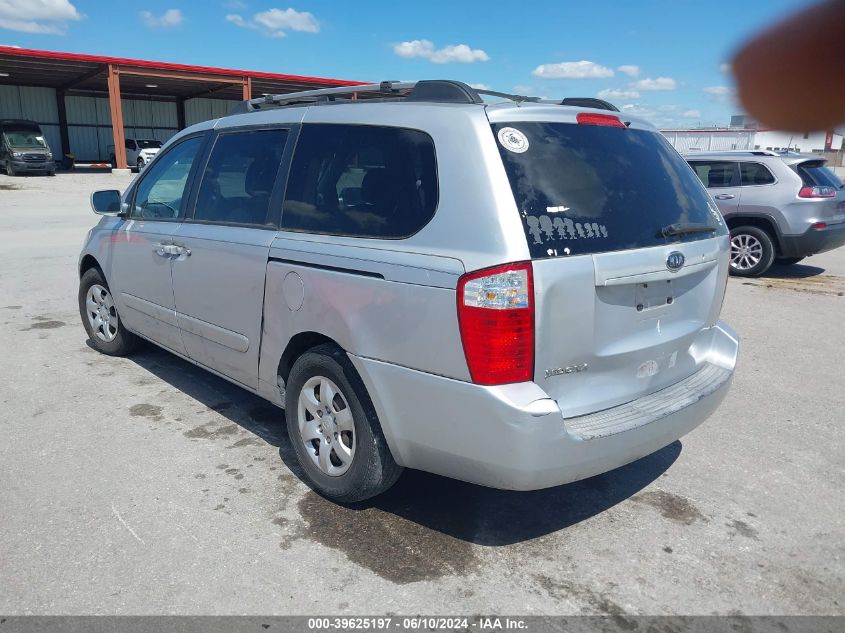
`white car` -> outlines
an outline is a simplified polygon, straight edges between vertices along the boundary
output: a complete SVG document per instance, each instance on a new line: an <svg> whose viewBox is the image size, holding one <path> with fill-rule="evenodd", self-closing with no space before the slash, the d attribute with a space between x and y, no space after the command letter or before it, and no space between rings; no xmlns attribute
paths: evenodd
<svg viewBox="0 0 845 633"><path fill-rule="evenodd" d="M125 138L126 157L127 165L131 168L136 168L140 172L148 164L161 148L163 142L153 139L137 139ZM113 165L116 164L114 151L111 151L111 161Z"/></svg>

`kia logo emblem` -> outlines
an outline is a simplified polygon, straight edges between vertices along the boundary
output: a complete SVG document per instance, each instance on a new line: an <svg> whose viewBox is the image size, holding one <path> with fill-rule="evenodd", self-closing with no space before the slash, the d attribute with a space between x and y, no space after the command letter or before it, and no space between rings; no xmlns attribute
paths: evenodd
<svg viewBox="0 0 845 633"><path fill-rule="evenodd" d="M666 262L667 268L672 271L677 271L684 265L685 261L685 256L681 252L675 251L668 255Z"/></svg>

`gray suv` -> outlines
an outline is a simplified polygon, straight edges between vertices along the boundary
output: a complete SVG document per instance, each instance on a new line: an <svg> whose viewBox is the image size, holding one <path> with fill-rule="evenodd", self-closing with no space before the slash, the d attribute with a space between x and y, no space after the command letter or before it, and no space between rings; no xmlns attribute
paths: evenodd
<svg viewBox="0 0 845 633"><path fill-rule="evenodd" d="M830 250L845 244L845 184L826 166L824 157L794 153L780 153L769 151L729 151L725 152L687 154L686 158L715 200L731 231L731 272L739 276L754 277L764 274L774 262L783 265L794 264L808 256Z"/></svg>
<svg viewBox="0 0 845 633"><path fill-rule="evenodd" d="M477 91L457 81L419 81L333 89L255 99L227 117L194 125L172 138L122 196L116 191L94 192L91 206L104 217L90 232L80 257L79 305L83 324L94 346L105 354L124 355L144 338L283 407L290 439L309 485L341 503L366 499L390 487L405 466L504 489L537 489L586 478L636 460L676 440L709 417L727 393L737 360L738 338L719 318L728 275L728 232L720 213L684 161L653 127L596 100L550 101Z"/></svg>

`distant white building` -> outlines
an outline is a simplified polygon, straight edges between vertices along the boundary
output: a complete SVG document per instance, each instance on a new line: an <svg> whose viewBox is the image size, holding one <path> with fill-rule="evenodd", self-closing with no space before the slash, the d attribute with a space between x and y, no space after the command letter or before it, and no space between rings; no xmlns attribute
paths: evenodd
<svg viewBox="0 0 845 633"><path fill-rule="evenodd" d="M732 117L732 127L724 128L702 128L664 129L660 131L679 152L737 150L789 150L807 153L835 152L843 149L843 130L824 132L794 133L757 128L755 123L748 120L741 116Z"/></svg>

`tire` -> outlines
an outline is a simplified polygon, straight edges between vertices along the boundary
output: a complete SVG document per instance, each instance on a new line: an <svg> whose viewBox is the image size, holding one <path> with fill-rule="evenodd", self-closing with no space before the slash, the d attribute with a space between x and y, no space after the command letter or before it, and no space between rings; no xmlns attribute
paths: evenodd
<svg viewBox="0 0 845 633"><path fill-rule="evenodd" d="M353 503L373 497L385 491L395 483L403 470L395 461L386 442L372 402L360 377L345 353L334 344L323 344L306 352L295 361L286 384L286 419L289 436L307 484L321 495L338 503ZM330 401L331 415L326 400L336 390Z"/></svg>
<svg viewBox="0 0 845 633"><path fill-rule="evenodd" d="M746 277L758 277L767 271L774 261L775 253L774 245L770 236L766 231L755 226L741 226L730 230L731 242L731 250L730 273L735 276Z"/></svg>
<svg viewBox="0 0 845 633"><path fill-rule="evenodd" d="M793 265L805 259L805 257L794 257L784 258L776 258L775 263L777 265L786 266Z"/></svg>
<svg viewBox="0 0 845 633"><path fill-rule="evenodd" d="M46 176L53 177L57 174L56 173L55 171L49 171Z"/></svg>
<svg viewBox="0 0 845 633"><path fill-rule="evenodd" d="M142 158L138 158L136 166L139 174L143 169L145 164Z"/></svg>
<svg viewBox="0 0 845 633"><path fill-rule="evenodd" d="M12 177L14 177L16 174L12 165L11 166L11 162L7 161L5 167L5 171L7 176Z"/></svg>
<svg viewBox="0 0 845 633"><path fill-rule="evenodd" d="M85 329L94 348L102 353L113 356L124 356L132 352L138 346L139 338L124 328L112 299L108 285L99 269L91 267L81 276L78 296L80 315ZM103 323L102 318L108 312L113 320L107 324ZM95 311L97 315L101 316L100 326L96 328Z"/></svg>

